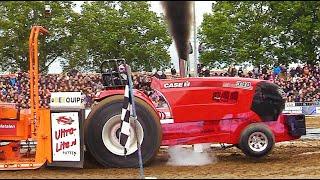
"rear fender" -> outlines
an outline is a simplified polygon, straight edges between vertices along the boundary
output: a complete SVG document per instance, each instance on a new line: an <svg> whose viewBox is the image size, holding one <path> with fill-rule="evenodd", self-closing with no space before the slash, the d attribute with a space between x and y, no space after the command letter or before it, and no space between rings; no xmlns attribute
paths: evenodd
<svg viewBox="0 0 320 180"><path fill-rule="evenodd" d="M97 102L99 102L106 98L116 95L124 95L124 89L119 89L115 90L105 90L100 92L94 99ZM135 89L133 91L134 96L139 98L148 104L156 113L159 117L160 119L160 115L159 113L156 109L156 108L148 96L143 93L142 91Z"/></svg>
<svg viewBox="0 0 320 180"><path fill-rule="evenodd" d="M239 121L242 123L235 123L235 121L234 121L230 124L236 124L235 129L231 128L232 137L231 140L231 144L236 144L239 142L242 131L251 124L254 123L260 123L265 125L270 129L274 136L275 140L275 142L289 141L291 140L298 139L300 136L295 137L291 135L290 136L289 128L286 122L287 116L288 115L280 114L277 120L273 121L263 121L258 118L258 116L253 116L252 118L246 119ZM295 115L290 115L293 116Z"/></svg>
<svg viewBox="0 0 320 180"><path fill-rule="evenodd" d="M241 134L245 128L249 126L250 124L255 123L261 122L261 121L258 115L257 115L253 112L249 112L247 116L248 117L237 119L232 119L230 122L230 131L231 135L230 142L228 143L233 144L238 144L238 143L240 139Z"/></svg>

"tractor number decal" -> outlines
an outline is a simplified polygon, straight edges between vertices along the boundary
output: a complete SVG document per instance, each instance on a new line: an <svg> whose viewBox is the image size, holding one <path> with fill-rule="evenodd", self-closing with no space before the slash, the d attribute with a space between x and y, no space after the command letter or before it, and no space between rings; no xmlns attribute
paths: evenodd
<svg viewBox="0 0 320 180"><path fill-rule="evenodd" d="M236 83L236 87L241 88L247 89L251 89L252 88L251 83L252 82L248 82L238 81Z"/></svg>
<svg viewBox="0 0 320 180"><path fill-rule="evenodd" d="M60 124L66 125L67 124L69 125L73 124L71 123L75 121L71 118L71 117L61 116L56 119L59 125Z"/></svg>
<svg viewBox="0 0 320 180"><path fill-rule="evenodd" d="M176 88L189 87L190 86L190 82L188 81L184 81L186 82L178 82L166 83L164 84L164 88Z"/></svg>

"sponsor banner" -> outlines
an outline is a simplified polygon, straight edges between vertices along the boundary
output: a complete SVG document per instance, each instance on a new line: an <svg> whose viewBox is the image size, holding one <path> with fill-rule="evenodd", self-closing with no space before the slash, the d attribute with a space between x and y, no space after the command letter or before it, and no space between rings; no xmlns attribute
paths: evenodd
<svg viewBox="0 0 320 180"><path fill-rule="evenodd" d="M284 108L283 113L297 113L301 114L302 112L302 107L300 106L291 106L293 107L288 106L290 107L285 107L285 110Z"/></svg>
<svg viewBox="0 0 320 180"><path fill-rule="evenodd" d="M284 110L283 113L291 113L298 114L302 114L302 110Z"/></svg>
<svg viewBox="0 0 320 180"><path fill-rule="evenodd" d="M283 112L284 113L300 113L306 115L319 115L320 113L320 107L314 106L286 106Z"/></svg>
<svg viewBox="0 0 320 180"><path fill-rule="evenodd" d="M285 110L290 111L302 111L302 106L294 106L290 107L285 107Z"/></svg>
<svg viewBox="0 0 320 180"><path fill-rule="evenodd" d="M5 136L16 136L17 130L17 122L7 121L0 121L0 135Z"/></svg>
<svg viewBox="0 0 320 180"><path fill-rule="evenodd" d="M295 102L287 102L286 104L285 102L285 107L291 107L295 106Z"/></svg>
<svg viewBox="0 0 320 180"><path fill-rule="evenodd" d="M81 92L53 92L51 93L50 106L52 108L59 108L63 107L76 108L84 108L85 103L84 100L84 94L83 96Z"/></svg>
<svg viewBox="0 0 320 180"><path fill-rule="evenodd" d="M302 106L290 106L292 107L288 106L290 107L284 107L286 108L282 111L285 112L300 113L302 113Z"/></svg>
<svg viewBox="0 0 320 180"><path fill-rule="evenodd" d="M316 113L316 107L314 106L303 106L302 109L302 113L306 115L315 115Z"/></svg>
<svg viewBox="0 0 320 180"><path fill-rule="evenodd" d="M80 134L79 117L78 112L61 112L57 113L51 113L52 133L52 141L53 161L80 161L80 151L81 153L80 146Z"/></svg>

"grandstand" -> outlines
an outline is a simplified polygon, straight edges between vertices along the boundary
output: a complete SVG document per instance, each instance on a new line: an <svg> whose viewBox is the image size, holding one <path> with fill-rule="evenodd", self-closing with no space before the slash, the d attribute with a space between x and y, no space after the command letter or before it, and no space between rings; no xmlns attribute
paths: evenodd
<svg viewBox="0 0 320 180"><path fill-rule="evenodd" d="M211 71L209 75L207 74L206 76L237 76L269 80L279 85L283 89L287 96L286 112L293 112L309 114L320 114L319 104L320 98L320 67L318 66L304 65L306 66L288 69L281 67L282 71L277 74L271 69L258 68L258 72L251 71L243 72L236 68L230 68L226 71ZM93 102L93 98L97 92L103 89L102 80L99 73L78 73L74 74L69 73L61 74L54 74L42 75L39 82L40 86L40 92L41 106L49 108L50 96L50 92L73 92L80 91L86 95L86 107L90 108ZM2 74L0 80L0 102L17 103L19 104L21 108L28 109L29 107L29 90L28 73L18 73L16 74ZM141 90L148 96L152 95L152 90L150 86L152 76L159 78L171 78L178 77L168 74L159 76L158 73L144 72L140 73L136 72L133 77L134 87ZM205 76L205 73L203 72L199 72L200 76ZM206 69L202 69L199 71L203 71Z"/></svg>

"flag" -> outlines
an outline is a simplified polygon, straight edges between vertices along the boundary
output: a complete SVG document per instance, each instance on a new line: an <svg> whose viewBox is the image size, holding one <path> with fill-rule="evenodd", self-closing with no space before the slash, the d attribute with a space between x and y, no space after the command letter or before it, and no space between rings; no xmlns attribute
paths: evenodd
<svg viewBox="0 0 320 180"><path fill-rule="evenodd" d="M121 116L121 129L119 139L120 144L124 147L124 154L126 155L128 149L130 145L129 136L130 138L130 120L129 122L130 117L130 113L132 109L132 100L131 96L129 92L129 85L126 85L125 88L124 99Z"/></svg>

